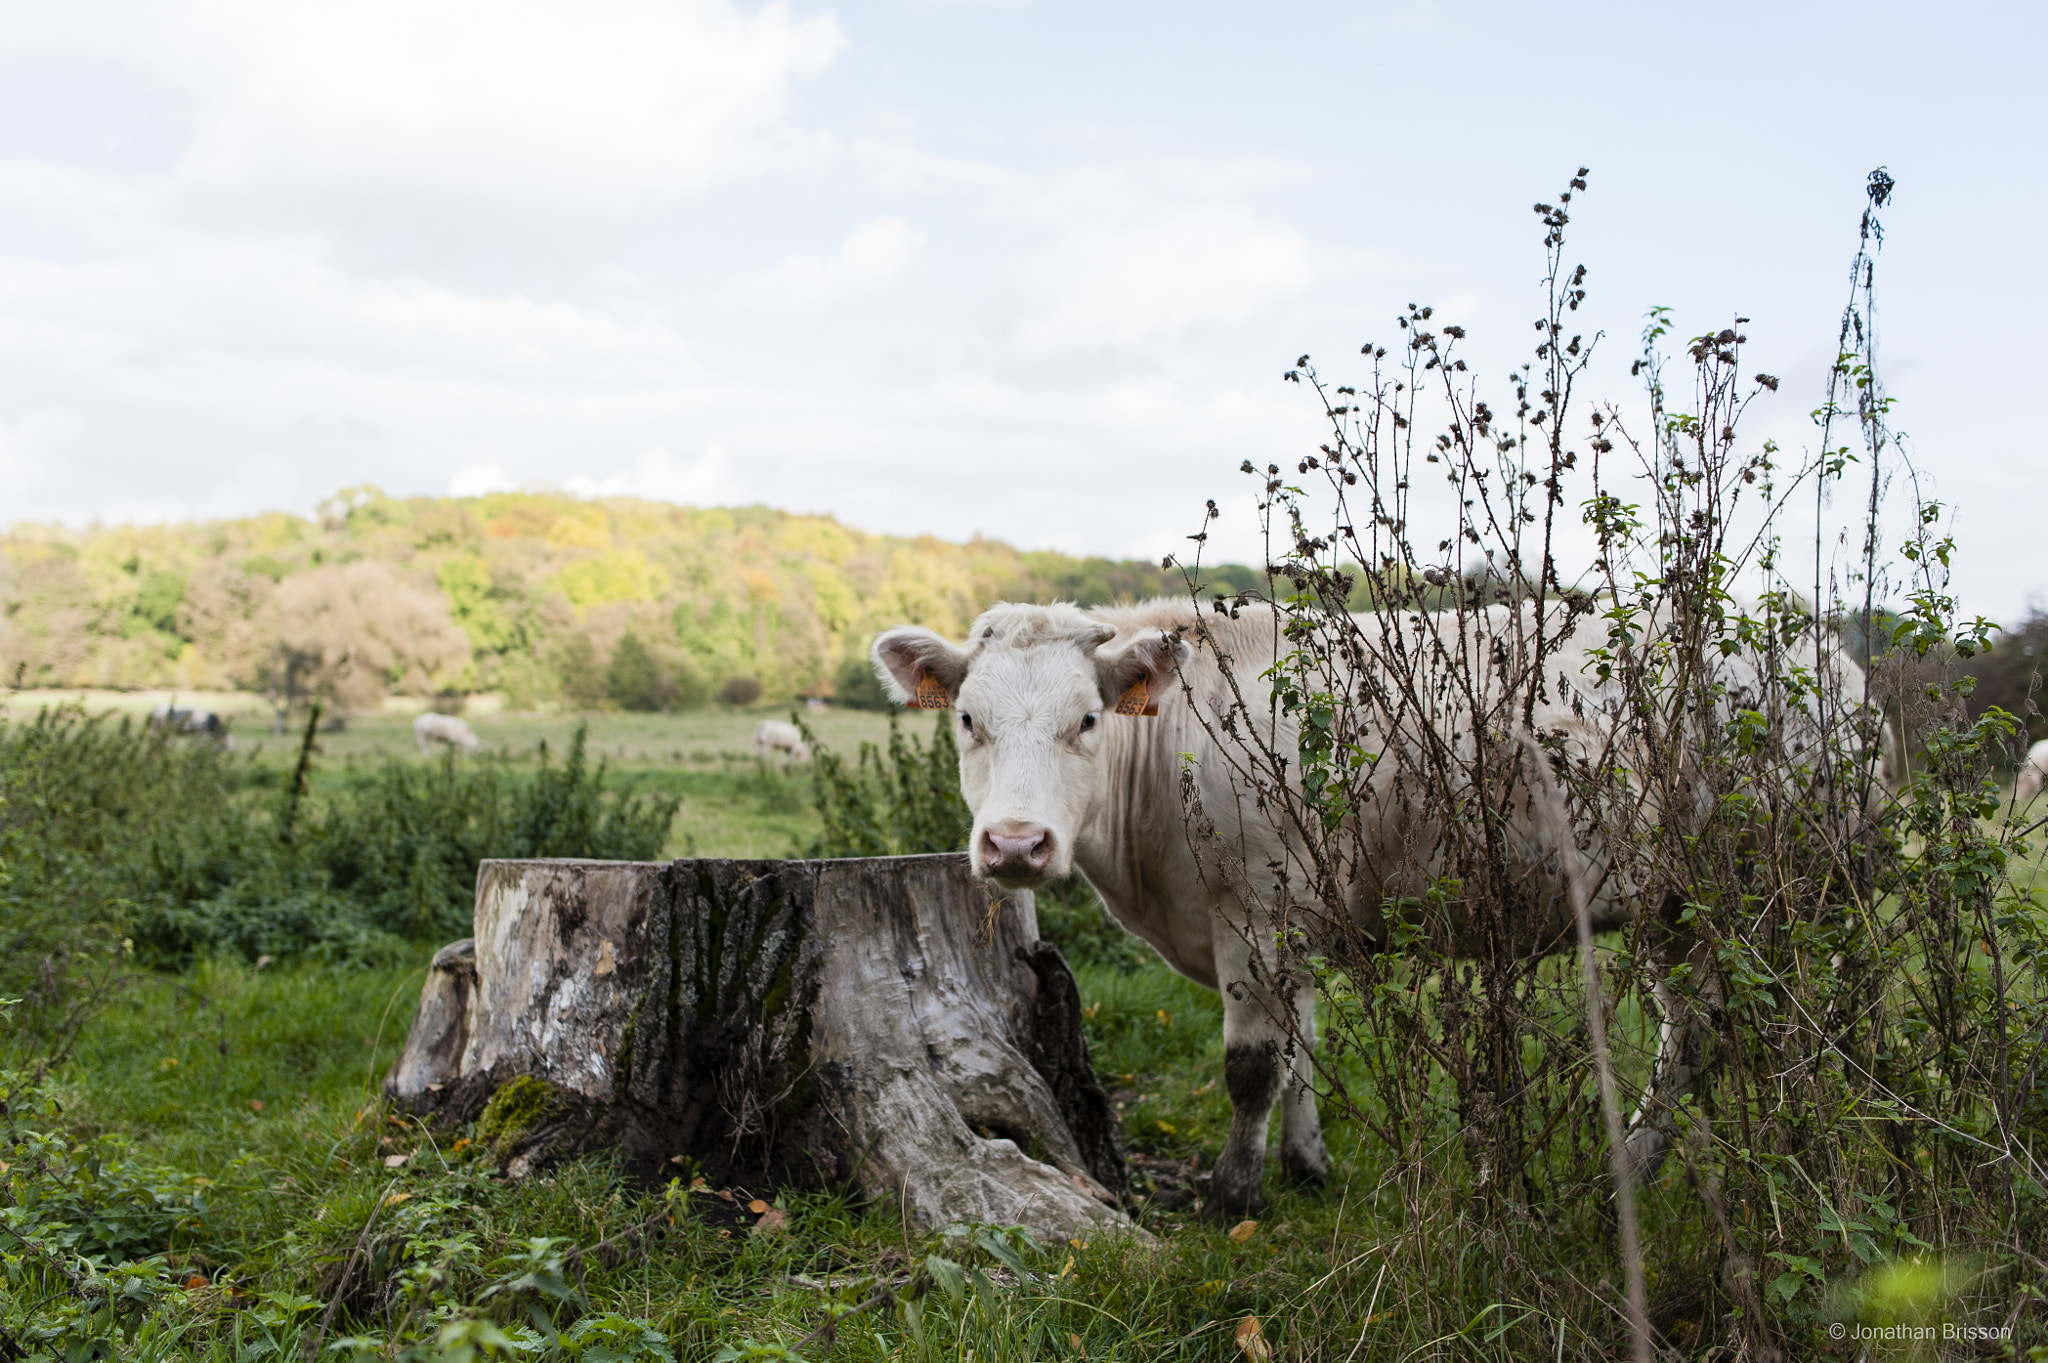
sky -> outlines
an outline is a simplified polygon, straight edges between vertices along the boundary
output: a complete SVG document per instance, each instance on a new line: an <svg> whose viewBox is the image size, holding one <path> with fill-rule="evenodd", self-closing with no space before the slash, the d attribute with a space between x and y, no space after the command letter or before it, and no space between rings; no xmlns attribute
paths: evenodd
<svg viewBox="0 0 2048 1363"><path fill-rule="evenodd" d="M1486 383L1526 357L1544 266L1534 215L1585 164L1567 252L1589 266L1587 325L1604 333L1587 394L1634 402L1628 367L1646 308L1668 305L1683 336L1749 317L1745 362L1784 380L1748 417L1744 435L1810 451L1870 169L1883 164L1898 181L1877 266L1882 368L1917 467L1962 548L1956 587L1968 608L2010 617L2048 596L2048 447L2029 420L2042 390L2031 329L2048 302L2032 246L2047 212L2048 87L2034 67L2048 30L2040 6L1295 4L647 0L355 0L347 5L278 0L0 0L0 521L143 522L312 508L339 488L371 483L397 496L533 487L830 513L857 528L1135 558L1181 550L1217 497L1211 556L1259 558L1240 461L1292 463L1323 438L1319 406L1281 373L1308 352L1334 383L1363 378L1358 351L1412 301L1468 328L1466 354Z"/></svg>

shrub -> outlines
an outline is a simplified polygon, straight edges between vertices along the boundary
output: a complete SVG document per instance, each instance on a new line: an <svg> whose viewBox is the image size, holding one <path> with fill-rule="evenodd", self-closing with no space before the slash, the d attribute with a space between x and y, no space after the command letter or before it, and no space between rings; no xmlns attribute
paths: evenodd
<svg viewBox="0 0 2048 1363"><path fill-rule="evenodd" d="M718 698L722 703L736 708L750 705L758 701L762 693L762 684L757 678L750 676L734 676L727 681L718 693Z"/></svg>
<svg viewBox="0 0 2048 1363"><path fill-rule="evenodd" d="M665 843L678 801L609 791L604 763L589 764L582 727L559 762L542 746L538 770L528 775L490 760L422 764L395 760L346 775L332 796L302 806L312 751L309 734L300 775L293 781L204 745L180 745L161 732L52 709L25 723L0 723L0 992L25 999L20 1021L37 1034L64 1036L133 951L143 964L178 965L215 952L278 956L299 951L358 961L386 954L402 939L445 940L469 930L477 861L493 857L655 858Z"/></svg>
<svg viewBox="0 0 2048 1363"><path fill-rule="evenodd" d="M949 715L939 715L930 747L903 733L898 715L892 713L886 754L873 743L862 743L852 766L822 743L800 720L799 726L812 750L816 784L814 800L824 831L803 855L815 857L860 857L964 851L972 819L959 790L958 755Z"/></svg>
<svg viewBox="0 0 2048 1363"><path fill-rule="evenodd" d="M1289 836L1277 860L1186 790L1187 835L1247 914L1233 924L1269 978L1319 982L1327 1032L1315 1060L1318 1097L1356 1122L1401 1225L1458 1225L1456 1282L1423 1236L1392 1275L1435 1284L1416 1338L1444 1339L1512 1300L1491 1338L1507 1356L1537 1355L1575 1319L1594 1353L1649 1358L1652 1327L1753 1357L1808 1356L1854 1307L1849 1286L1926 1255L1983 1256L1984 1282L2038 1272L2022 1245L2041 1238L2042 1069L2048 1062L2048 929L2020 830L2000 825L1990 767L2014 721L1998 708L1971 720L1960 666L1982 653L1992 625L1958 612L1941 506L1915 501L1901 563L1887 561L1880 503L1898 460L1872 332L1876 221L1893 184L1875 171L1813 455L1786 467L1775 444L1737 435L1747 404L1779 380L1742 371L1742 320L1688 342L1683 404L1664 389L1666 312L1653 309L1638 362L1644 413L1573 407L1600 336L1577 317L1587 271L1562 266L1570 193L1538 207L1550 273L1534 354L1493 407L1460 356L1465 331L1412 304L1355 386L1327 387L1305 355L1287 375L1322 403L1326 441L1288 470L1248 462L1272 565L1262 590L1198 601L1202 620L1271 606L1280 621L1280 657L1217 657L1229 710L1203 716L1241 809L1254 805ZM1922 755L1901 797L1874 786L1881 735L1841 648L1840 620L1883 622L1875 688ZM1806 515L1852 475L1868 520L1836 561L1786 551L1835 539ZM1651 1081L1660 1018L1687 1042L1676 1069L1713 1064L1711 1085ZM1661 1223L1638 1242L1634 1207L1658 1137L1678 1175L1642 1193ZM1594 893L1629 918L1601 953L1592 934ZM1591 570L1568 578L1552 554L1586 526ZM1580 949L1577 963L1545 960L1527 934L1539 924ZM1571 635L1590 640L1591 677L1567 678L1558 650ZM1623 1142L1622 1078L1643 1098L1642 1120ZM2002 1288L1975 1287L1976 1307L2010 1320ZM1601 1276L1623 1288L1607 1301L1576 1286ZM1346 573L1364 565L1367 610Z"/></svg>
<svg viewBox="0 0 2048 1363"><path fill-rule="evenodd" d="M864 648L859 654L844 661L835 673L832 703L843 708L884 712L894 706L869 662Z"/></svg>
<svg viewBox="0 0 2048 1363"><path fill-rule="evenodd" d="M562 635L551 651L551 661L560 681L562 698L575 709L594 710L603 708L609 699L607 670L599 660L594 646L588 636L579 632Z"/></svg>
<svg viewBox="0 0 2048 1363"><path fill-rule="evenodd" d="M621 708L630 711L655 711L667 708L672 693L668 678L656 660L636 634L629 630L621 639L606 670L606 693L609 700Z"/></svg>

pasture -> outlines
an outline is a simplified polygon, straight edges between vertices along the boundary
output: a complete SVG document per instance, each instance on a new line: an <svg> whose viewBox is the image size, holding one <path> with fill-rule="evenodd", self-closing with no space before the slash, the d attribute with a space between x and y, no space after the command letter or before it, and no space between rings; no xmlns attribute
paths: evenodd
<svg viewBox="0 0 2048 1363"><path fill-rule="evenodd" d="M468 1134L431 1130L384 1110L378 1088L407 1032L433 939L326 965L309 953L274 961L220 953L173 972L117 963L48 1075L9 1074L10 1232L5 1339L30 1356L93 1340L127 1358L240 1360L303 1355L430 1358L1199 1359L1519 1358L1534 1339L1556 1357L1607 1357L1624 1337L1615 1282L1588 1269L1610 1258L1612 1226L1598 1201L1530 1205L1505 1250L1591 1306L1568 1315L1504 1294L1473 1247L1483 1233L1464 1174L1401 1189L1364 1130L1334 1113L1327 1134L1337 1170L1327 1193L1300 1194L1273 1172L1257 1224L1207 1226L1191 1214L1227 1130L1217 1001L1090 920L1095 908L1072 893L1046 896L1045 924L1073 957L1095 1066L1119 1109L1149 1244L1121 1237L1029 1248L974 1227L952 1236L909 1237L886 1208L852 1206L842 1196L736 1189L773 1198L785 1224L764 1232L711 1189L651 1191L623 1182L601 1158L508 1183ZM620 785L682 796L667 852L779 855L819 834L806 773L764 775L748 756L753 714L588 717L590 747L610 761ZM1643 1195L1653 1322L1675 1357L1710 1354L1717 1260L1686 1168L1675 1160ZM423 770L403 714L322 735L313 798L386 761ZM539 742L565 749L579 716L478 718L501 763L530 770ZM826 714L835 746L887 734L886 716ZM276 776L291 766L289 744L242 744L232 761ZM1652 1030L1631 1005L1614 1019L1618 1052L1642 1057ZM376 1279L328 1310L348 1262L368 1256ZM1877 1253L1837 1290L1887 1291ZM1444 1139L1454 1135L1456 1094L1440 1087ZM36 1041L14 1031L10 1064L32 1059ZM2010 1280L1971 1288L1982 1295L2030 1290Z"/></svg>
<svg viewBox="0 0 2048 1363"><path fill-rule="evenodd" d="M806 793L775 769L764 778L755 758L754 728L762 719L787 720L790 706L712 707L675 713L505 712L488 696L464 712L487 754L515 770L531 769L544 742L556 755L566 750L579 726L587 726L590 757L607 763L622 788L681 799L663 855L785 856L816 832ZM7 699L7 713L24 719L52 705L76 705L88 712L141 722L152 709L175 699L179 705L214 710L230 722L238 756L268 772L287 774L297 759L299 733L278 733L263 699L243 693L51 690L16 691ZM316 787L329 788L353 769L366 769L387 758L422 763L410 726L420 703L393 700L374 713L347 716L340 728L320 732ZM887 738L887 715L871 711L832 708L796 711L830 748L848 751Z"/></svg>

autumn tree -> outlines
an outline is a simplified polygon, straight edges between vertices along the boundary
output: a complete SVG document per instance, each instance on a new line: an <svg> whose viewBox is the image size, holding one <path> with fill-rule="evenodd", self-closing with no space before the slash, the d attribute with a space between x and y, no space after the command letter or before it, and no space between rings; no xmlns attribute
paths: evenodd
<svg viewBox="0 0 2048 1363"><path fill-rule="evenodd" d="M470 659L469 639L451 618L446 598L439 592L406 583L379 561L363 559L344 565L327 565L287 579L277 591L277 649L273 685L281 684L287 698L300 694L317 694L346 710L376 705L390 688L416 694L431 694L453 679Z"/></svg>

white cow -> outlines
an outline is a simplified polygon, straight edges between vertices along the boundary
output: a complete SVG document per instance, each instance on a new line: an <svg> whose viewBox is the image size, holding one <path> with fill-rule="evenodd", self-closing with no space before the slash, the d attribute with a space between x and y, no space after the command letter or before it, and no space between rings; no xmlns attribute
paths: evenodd
<svg viewBox="0 0 2048 1363"><path fill-rule="evenodd" d="M877 637L871 656L898 702L957 711L962 792L974 816L969 851L974 872L1007 887L1035 888L1078 868L1121 924L1154 947L1171 968L1224 995L1225 1081L1234 1116L1203 1213L1234 1217L1259 1206L1271 1109L1282 1108L1282 1167L1298 1180L1320 1185L1329 1169L1311 1086L1313 983L1286 975L1271 954L1272 927L1255 919L1248 903L1281 901L1274 868L1290 860L1283 833L1257 811L1210 732L1229 709L1217 647L1229 654L1248 699L1276 651L1275 616L1265 608L1243 608L1239 619L1197 613L1186 601L1087 611L1071 606L997 605L975 621L965 648L920 627L897 628ZM1398 763L1385 761L1383 796L1362 841L1379 861L1359 874L1352 911L1369 933L1380 936L1379 909L1386 895L1419 893L1436 874L1426 850L1438 845L1391 786ZM1605 642L1605 622L1593 621L1552 657L1545 671L1568 673L1584 702L1577 710L1552 686L1532 716L1538 732L1564 731L1576 757L1603 742L1596 705L1604 693L1585 650ZM1553 910L1546 921L1517 926L1529 952L1570 944L1574 918L1557 875L1552 831L1570 827L1568 815L1520 800L1529 817L1510 833ZM1232 859L1228 866L1199 860L1183 818L1182 754L1190 754L1193 791ZM1693 1078L1685 1039L1673 1022L1683 1004L1660 990L1666 1025L1658 1083L1682 1090ZM1636 909L1618 875L1602 875L1593 902L1596 931L1623 925ZM1630 1144L1638 1168L1652 1168L1664 1145L1660 1122L1640 1125ZM1863 677L1851 662L1835 658L1834 679L1860 701ZM1477 636L1504 629L1509 607L1474 614ZM1282 729L1275 750L1293 752L1293 731Z"/></svg>
<svg viewBox="0 0 2048 1363"><path fill-rule="evenodd" d="M431 751L436 744L455 747L467 754L475 754L480 746L478 737L467 723L459 718L427 710L413 720L413 729L418 747L423 754Z"/></svg>
<svg viewBox="0 0 2048 1363"><path fill-rule="evenodd" d="M2048 785L2048 740L2044 740L2031 746L2020 766L2015 787L2015 801L2017 806L2023 808L2042 793L2044 785Z"/></svg>
<svg viewBox="0 0 2048 1363"><path fill-rule="evenodd" d="M786 762L797 763L808 761L811 754L799 728L795 725L784 721L764 720L758 724L755 733L757 751L763 762L779 754Z"/></svg>

